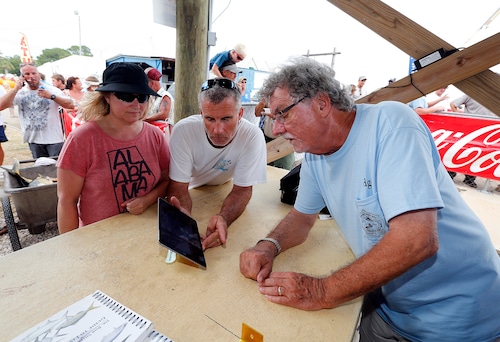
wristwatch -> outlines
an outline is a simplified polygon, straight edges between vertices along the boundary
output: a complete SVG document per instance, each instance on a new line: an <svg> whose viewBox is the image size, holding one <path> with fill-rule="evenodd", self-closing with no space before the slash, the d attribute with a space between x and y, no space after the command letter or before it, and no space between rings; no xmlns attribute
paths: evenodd
<svg viewBox="0 0 500 342"><path fill-rule="evenodd" d="M55 94L52 94L50 97L51 100L55 100L56 96Z"/></svg>

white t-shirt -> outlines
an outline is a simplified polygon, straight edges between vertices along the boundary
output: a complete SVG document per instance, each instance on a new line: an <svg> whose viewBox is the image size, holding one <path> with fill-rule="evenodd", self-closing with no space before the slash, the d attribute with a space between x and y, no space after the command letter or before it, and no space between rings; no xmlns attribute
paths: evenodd
<svg viewBox="0 0 500 342"><path fill-rule="evenodd" d="M14 100L14 104L19 106L19 114L23 138L24 143L49 144L64 143L64 138L61 121L59 113L59 104L52 100L40 97L37 94L38 90L31 90L27 85L16 94ZM51 93L59 97L63 96L66 97L60 89L47 84L42 85Z"/></svg>
<svg viewBox="0 0 500 342"><path fill-rule="evenodd" d="M266 167L267 155L264 136L260 129L243 118L238 125L236 134L231 143L222 148L217 148L211 145L206 135L202 115L192 115L179 121L174 127L170 141L171 158L170 167L170 178L175 181L184 183L189 182L191 188L207 185L217 185L222 184L233 178L233 184L240 186L250 186L261 183L265 183L267 179Z"/></svg>

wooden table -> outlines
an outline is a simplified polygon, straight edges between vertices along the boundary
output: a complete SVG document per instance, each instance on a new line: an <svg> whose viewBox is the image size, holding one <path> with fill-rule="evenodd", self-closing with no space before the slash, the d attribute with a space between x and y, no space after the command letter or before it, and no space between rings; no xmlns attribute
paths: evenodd
<svg viewBox="0 0 500 342"><path fill-rule="evenodd" d="M98 289L152 321L156 329L176 341L238 341L243 321L262 333L266 341L351 341L361 307L361 298L335 309L308 312L274 304L268 301L258 292L256 282L242 276L239 270L239 256L241 251L252 246L278 223L291 207L280 202L279 180L287 171L268 167L268 184L255 186L253 196L244 214L230 227L227 248L213 248L206 251L207 271L178 262L165 264L167 250L158 244L156 205L140 216L122 214L20 250L0 258L0 329L3 340L9 340L43 320ZM355 258L333 220L318 220L305 243L280 255L275 262L274 271L296 271L324 277ZM220 186L209 186L191 190L194 204L193 215L198 221L200 229L204 234L209 216L217 211L232 186L230 182Z"/></svg>

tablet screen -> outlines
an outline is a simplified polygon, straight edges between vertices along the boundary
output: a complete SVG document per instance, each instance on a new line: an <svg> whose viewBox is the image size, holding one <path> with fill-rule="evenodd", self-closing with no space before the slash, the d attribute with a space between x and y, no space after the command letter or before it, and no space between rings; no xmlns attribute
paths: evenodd
<svg viewBox="0 0 500 342"><path fill-rule="evenodd" d="M158 198L158 214L159 236L159 243L165 247L195 263L206 270L206 263L202 247L201 240L196 221L192 218L179 210L162 198Z"/></svg>

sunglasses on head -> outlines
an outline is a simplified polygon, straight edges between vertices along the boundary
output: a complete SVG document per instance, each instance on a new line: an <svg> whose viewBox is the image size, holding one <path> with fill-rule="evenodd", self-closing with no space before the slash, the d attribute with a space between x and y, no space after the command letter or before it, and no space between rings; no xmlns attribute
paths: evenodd
<svg viewBox="0 0 500 342"><path fill-rule="evenodd" d="M121 101L130 103L137 99L139 103L144 103L149 100L149 95L144 94L140 94L136 95L136 94L117 92L113 92L114 95Z"/></svg>
<svg viewBox="0 0 500 342"><path fill-rule="evenodd" d="M237 85L232 81L228 79L216 78L214 79L210 79L204 82L201 87L201 91L204 91L212 88L216 85L218 85L223 88L228 89L237 89Z"/></svg>

